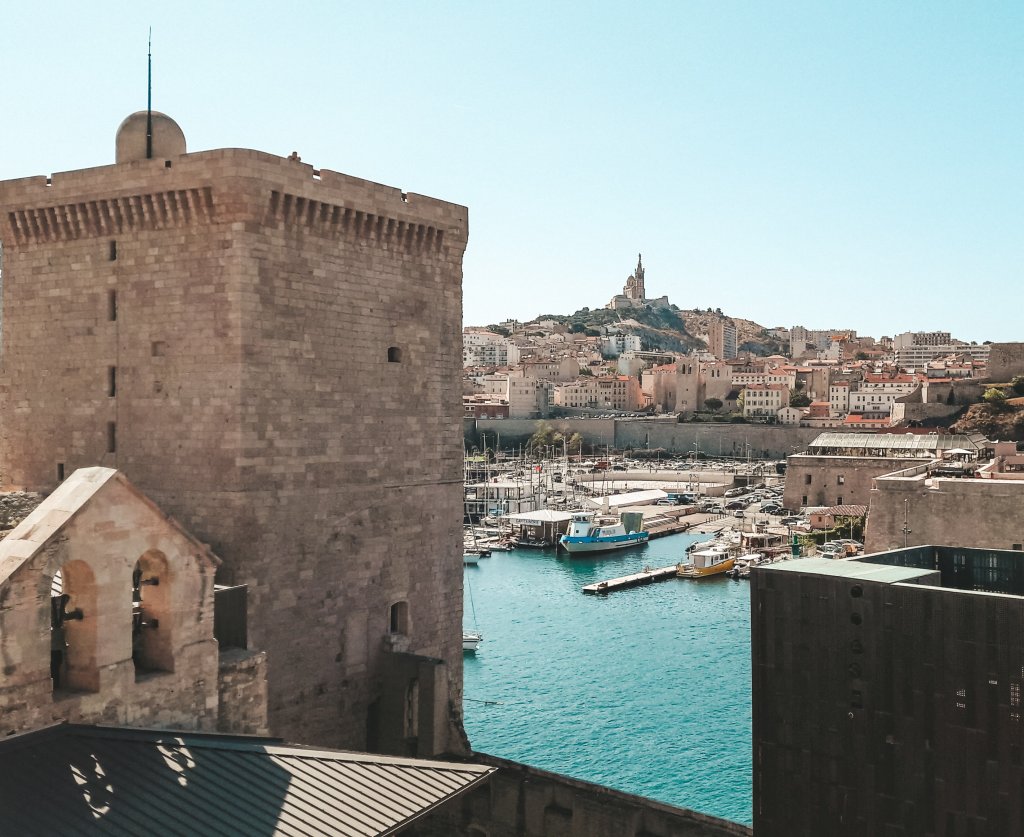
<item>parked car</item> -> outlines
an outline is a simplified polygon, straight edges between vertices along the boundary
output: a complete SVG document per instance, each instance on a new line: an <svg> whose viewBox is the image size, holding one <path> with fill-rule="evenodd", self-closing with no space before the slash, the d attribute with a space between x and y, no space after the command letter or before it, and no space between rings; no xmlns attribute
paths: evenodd
<svg viewBox="0 0 1024 837"><path fill-rule="evenodd" d="M861 542L851 539L840 539L835 542L845 546L849 555L854 555L863 550L863 545Z"/></svg>
<svg viewBox="0 0 1024 837"><path fill-rule="evenodd" d="M803 517L795 516L789 516L791 517L786 517L780 520L781 525L800 525L806 522Z"/></svg>
<svg viewBox="0 0 1024 837"><path fill-rule="evenodd" d="M678 504L675 500L667 498L663 498L655 501L654 505L663 506L675 506Z"/></svg>
<svg viewBox="0 0 1024 837"><path fill-rule="evenodd" d="M767 505L762 505L761 509L760 509L762 513L772 515L777 515L782 513L782 508L776 504L771 504Z"/></svg>
<svg viewBox="0 0 1024 837"><path fill-rule="evenodd" d="M731 511L738 510L742 510L747 507L747 503L742 500L733 500L725 504L724 509Z"/></svg>
<svg viewBox="0 0 1024 837"><path fill-rule="evenodd" d="M744 508L741 508L733 511L732 516L738 518L742 518L745 516L745 512Z"/></svg>

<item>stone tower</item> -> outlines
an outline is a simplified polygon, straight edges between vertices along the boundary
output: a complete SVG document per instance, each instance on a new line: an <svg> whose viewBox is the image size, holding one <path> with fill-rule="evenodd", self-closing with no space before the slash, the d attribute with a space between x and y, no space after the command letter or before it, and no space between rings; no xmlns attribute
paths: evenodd
<svg viewBox="0 0 1024 837"><path fill-rule="evenodd" d="M82 465L117 468L224 559L218 582L249 585L249 643L268 652L270 732L291 740L425 755L461 746L461 557L461 266L468 233L466 208L253 150L227 149L187 154L181 129L162 114L154 126L154 159L139 154L139 119L132 116L121 127L116 165L0 182L0 242L3 248L2 473L6 485L48 491Z"/></svg>

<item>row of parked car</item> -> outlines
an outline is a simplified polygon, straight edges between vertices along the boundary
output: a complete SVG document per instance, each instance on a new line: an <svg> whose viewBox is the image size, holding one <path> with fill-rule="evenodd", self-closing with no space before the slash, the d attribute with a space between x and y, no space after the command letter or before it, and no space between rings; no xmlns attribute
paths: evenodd
<svg viewBox="0 0 1024 837"><path fill-rule="evenodd" d="M855 555L863 550L863 544L853 539L841 539L839 540L826 542L819 547L818 552L821 557L830 558L840 558Z"/></svg>

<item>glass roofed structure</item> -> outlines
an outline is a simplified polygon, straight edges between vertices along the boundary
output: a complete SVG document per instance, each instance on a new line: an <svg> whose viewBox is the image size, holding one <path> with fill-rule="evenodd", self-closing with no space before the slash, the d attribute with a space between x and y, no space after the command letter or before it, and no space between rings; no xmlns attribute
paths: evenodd
<svg viewBox="0 0 1024 837"><path fill-rule="evenodd" d="M819 456L838 456L916 458L928 459L935 458L945 451L960 449L979 455L990 443L982 434L943 434L879 433L851 433L827 432L819 435L808 447L807 454Z"/></svg>

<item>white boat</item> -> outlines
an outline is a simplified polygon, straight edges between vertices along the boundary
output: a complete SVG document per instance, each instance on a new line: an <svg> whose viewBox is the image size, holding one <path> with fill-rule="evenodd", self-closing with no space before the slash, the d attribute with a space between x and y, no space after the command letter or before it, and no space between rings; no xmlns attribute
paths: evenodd
<svg viewBox="0 0 1024 837"><path fill-rule="evenodd" d="M733 567L726 572L731 578L736 579L749 578L751 567L755 566L763 561L765 557L758 553L750 553L736 557Z"/></svg>
<svg viewBox="0 0 1024 837"><path fill-rule="evenodd" d="M467 577L465 589L469 594L469 598L471 606L471 611L473 619L473 630L467 630L464 626L462 635L463 637L463 652L475 652L480 643L484 640L477 627L477 620L471 584Z"/></svg>
<svg viewBox="0 0 1024 837"><path fill-rule="evenodd" d="M641 529L642 515L638 513L625 513L619 521L595 519L594 513L588 512L574 513L567 533L560 538L559 544L571 554L603 552L644 544L649 540L649 533Z"/></svg>
<svg viewBox="0 0 1024 837"><path fill-rule="evenodd" d="M477 565L479 561L480 557L479 553L466 550L464 550L464 557L463 561L464 565Z"/></svg>

